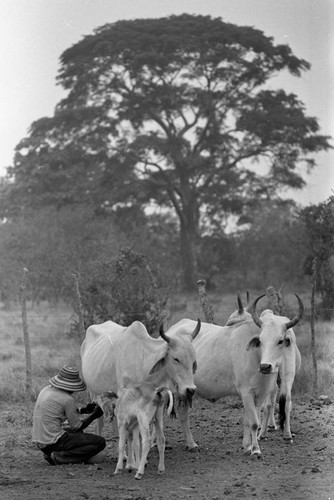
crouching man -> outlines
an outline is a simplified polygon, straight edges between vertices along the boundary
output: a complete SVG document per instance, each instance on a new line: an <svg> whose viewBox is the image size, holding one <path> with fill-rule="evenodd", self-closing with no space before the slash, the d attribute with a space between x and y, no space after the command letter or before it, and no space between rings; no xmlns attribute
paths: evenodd
<svg viewBox="0 0 334 500"><path fill-rule="evenodd" d="M46 461L51 465L56 465L84 463L100 463L106 460L106 443L104 438L95 434L83 432L93 421L103 415L102 408L95 403L91 403L82 408L78 408L72 394L86 389L86 385L80 378L77 367L64 366L59 373L50 379L49 384L40 392L35 405L33 416L32 440L43 453ZM91 414L84 419L79 418L79 414ZM69 426L63 426L66 419Z"/></svg>

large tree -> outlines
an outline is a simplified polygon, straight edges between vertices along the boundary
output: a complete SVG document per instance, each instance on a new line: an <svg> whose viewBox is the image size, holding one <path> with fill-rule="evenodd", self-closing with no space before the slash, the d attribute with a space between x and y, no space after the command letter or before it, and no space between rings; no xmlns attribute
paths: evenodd
<svg viewBox="0 0 334 500"><path fill-rule="evenodd" d="M18 145L14 167L8 171L14 182L9 190L10 195L21 204L76 203L85 202L100 207L112 207L119 203L144 205L152 202L175 211L179 220L181 253L185 285L192 288L196 279L197 246L203 225L214 228L231 213L240 213L259 200L276 196L283 187L301 188L304 184L302 170L314 166L312 154L329 147L328 137L320 135L317 119L306 115L303 103L293 94L269 88L265 83L283 70L297 76L309 68L309 63L295 56L287 45L275 45L273 39L254 28L238 26L205 16L183 15L159 19L141 19L102 26L67 50L61 56L58 82L67 90L67 96L58 105L53 117L40 119L32 125L30 135ZM259 171L253 163L261 164Z"/></svg>

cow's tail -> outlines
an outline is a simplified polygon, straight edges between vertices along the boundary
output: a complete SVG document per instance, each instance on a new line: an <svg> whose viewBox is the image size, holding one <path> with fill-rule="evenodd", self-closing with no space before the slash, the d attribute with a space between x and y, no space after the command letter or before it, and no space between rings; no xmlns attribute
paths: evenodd
<svg viewBox="0 0 334 500"><path fill-rule="evenodd" d="M159 398L158 400L158 404L160 404L164 395L167 400L168 397L168 401L167 412L168 416L173 416L174 406L174 400L172 392L167 388L166 387L162 387L155 390L155 396Z"/></svg>
<svg viewBox="0 0 334 500"><path fill-rule="evenodd" d="M281 394L279 397L279 422L280 428L283 432L286 418L285 406L286 404L286 396L285 394Z"/></svg>
<svg viewBox="0 0 334 500"><path fill-rule="evenodd" d="M169 398L169 402L168 406L167 411L168 416L173 416L172 412L174 411L175 413L174 406L174 400L172 392L168 389L167 390Z"/></svg>

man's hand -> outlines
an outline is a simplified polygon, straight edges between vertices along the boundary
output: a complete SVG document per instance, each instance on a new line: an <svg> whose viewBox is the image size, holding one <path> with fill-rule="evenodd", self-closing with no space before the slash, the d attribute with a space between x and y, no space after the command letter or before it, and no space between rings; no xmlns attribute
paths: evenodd
<svg viewBox="0 0 334 500"><path fill-rule="evenodd" d="M80 428L76 430L76 432L80 432L87 428L94 420L102 416L103 415L103 411L101 407L99 405L95 404L95 407L92 413L87 417L83 420Z"/></svg>
<svg viewBox="0 0 334 500"><path fill-rule="evenodd" d="M92 402L83 407L82 406L79 410L79 413L82 414L89 414L93 413L93 412L98 405L94 402Z"/></svg>
<svg viewBox="0 0 334 500"><path fill-rule="evenodd" d="M101 417L104 413L102 409L99 405L96 404L96 406L91 416L95 420L97 418Z"/></svg>

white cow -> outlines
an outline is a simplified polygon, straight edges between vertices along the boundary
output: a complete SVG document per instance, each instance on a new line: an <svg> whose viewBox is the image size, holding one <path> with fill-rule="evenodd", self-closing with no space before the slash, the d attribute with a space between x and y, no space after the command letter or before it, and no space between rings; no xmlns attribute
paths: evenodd
<svg viewBox="0 0 334 500"><path fill-rule="evenodd" d="M182 400L191 400L196 388L194 381L194 372L196 368L196 356L193 344L202 324L198 320L193 329L180 335L178 329L174 329L173 334L169 335L162 334L162 338L155 339L151 338L142 322L136 321L126 328L111 321L89 327L81 347L82 374L91 395L96 395L111 391L117 394L119 390L130 384L137 384L143 381L154 383L156 387L165 386L177 393Z"/></svg>
<svg viewBox="0 0 334 500"><path fill-rule="evenodd" d="M272 311L268 309L263 311L259 318L256 312L256 308L257 302L265 295L262 295L255 300L250 310L255 323L260 327L260 334L251 339L248 345L248 349L255 350L260 352L260 363L259 368L261 373L279 375L280 379L279 400L279 423L285 439L292 440L292 436L290 427L291 399L291 393L295 375L300 368L301 364L301 356L297 344L295 335L293 328L298 322L303 315L304 307L302 302L298 295L296 295L299 305L299 313L291 322L288 317L274 315ZM265 437L267 425L266 419L271 418L269 425L275 425L273 418L274 405L276 400L277 387L276 383L267 399L264 411L264 423L260 433L260 437Z"/></svg>
<svg viewBox="0 0 334 500"><path fill-rule="evenodd" d="M248 312L249 302L249 294L247 291L247 306L245 309L244 307L241 299L240 292L238 292L237 297L238 306L238 310L234 311L229 317L226 323L225 322L225 326L231 326L236 325L248 320L252 317L250 313Z"/></svg>
<svg viewBox="0 0 334 500"><path fill-rule="evenodd" d="M193 343L196 351L197 369L194 379L197 387L197 394L202 398L214 402L223 397L240 394L244 407L243 451L252 455L261 455L257 434L259 427L259 411L267 396L275 387L277 372L261 371L261 349L250 349L254 342L253 337L259 338L260 331L247 310L242 321L238 321L236 317L232 315L232 324L222 327L207 323L202 323L201 330ZM179 408L179 416L188 448L195 449L197 445L192 436L189 425L189 406L183 403ZM194 327L194 321L189 319L183 319L167 331L167 335L172 335L174 331L178 331L182 328L189 333ZM271 345L270 338L266 335L261 337L265 345ZM297 323L302 314L291 320L289 328Z"/></svg>
<svg viewBox="0 0 334 500"><path fill-rule="evenodd" d="M173 406L173 397L171 391L165 387L157 388L152 384L144 383L138 385L127 387L119 391L119 396L117 400L115 411L118 423L119 439L119 452L117 465L114 473L117 474L123 469L123 463L126 456L125 451L127 441L128 446L127 461L126 468L129 470L138 469L134 479L141 479L144 473L145 466L148 453L151 446L150 431L150 424L153 423L155 429L159 454L158 474L163 474L165 470L164 460L165 442L165 437L163 431L163 415L165 404L169 404L167 412L170 416Z"/></svg>

